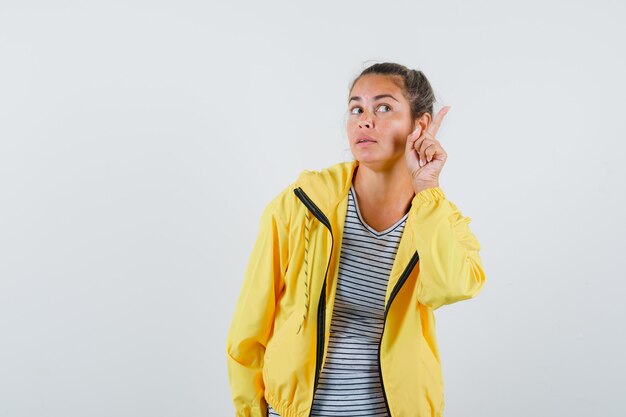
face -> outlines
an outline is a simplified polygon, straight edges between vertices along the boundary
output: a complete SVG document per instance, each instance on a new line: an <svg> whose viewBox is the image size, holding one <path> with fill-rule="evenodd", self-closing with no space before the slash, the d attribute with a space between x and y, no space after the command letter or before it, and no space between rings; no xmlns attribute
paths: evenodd
<svg viewBox="0 0 626 417"><path fill-rule="evenodd" d="M406 147L407 136L412 132L414 124L411 115L409 102L405 98L401 88L391 80L390 76L374 74L368 74L361 77L355 84L349 95L348 110L347 134L351 150L355 159L362 163L383 168L403 161ZM367 139L368 141L359 143L360 139Z"/></svg>

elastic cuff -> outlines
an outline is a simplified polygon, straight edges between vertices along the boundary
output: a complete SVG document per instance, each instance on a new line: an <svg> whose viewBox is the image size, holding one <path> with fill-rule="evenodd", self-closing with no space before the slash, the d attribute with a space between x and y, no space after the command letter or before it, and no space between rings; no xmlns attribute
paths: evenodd
<svg viewBox="0 0 626 417"><path fill-rule="evenodd" d="M446 197L441 187L431 187L425 189L421 191L415 195L412 201L412 205L417 205L422 203L441 200L446 198Z"/></svg>

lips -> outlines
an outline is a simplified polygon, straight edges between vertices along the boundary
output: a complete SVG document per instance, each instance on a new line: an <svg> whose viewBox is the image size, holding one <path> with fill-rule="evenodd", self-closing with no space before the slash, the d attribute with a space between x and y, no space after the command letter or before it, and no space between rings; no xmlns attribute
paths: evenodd
<svg viewBox="0 0 626 417"><path fill-rule="evenodd" d="M376 142L375 140L367 136L362 136L358 138L357 137L356 143L369 142Z"/></svg>

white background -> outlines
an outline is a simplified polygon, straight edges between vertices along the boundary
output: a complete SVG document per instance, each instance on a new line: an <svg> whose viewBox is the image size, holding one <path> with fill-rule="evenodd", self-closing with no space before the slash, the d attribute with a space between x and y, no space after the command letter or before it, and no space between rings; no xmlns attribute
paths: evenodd
<svg viewBox="0 0 626 417"><path fill-rule="evenodd" d="M397 62L426 72L441 106L452 105L438 136L449 156L440 181L445 194L472 220L470 227L480 241L487 282L477 298L441 308L435 313L445 381L446 417L624 416L625 360L625 173L624 163L626 72L624 2L612 1L267 2L147 1L1 1L0 6L0 417L199 416L234 416L226 372L225 338L263 206L304 169L320 169L351 158L345 132L348 86L361 70L375 62Z"/></svg>

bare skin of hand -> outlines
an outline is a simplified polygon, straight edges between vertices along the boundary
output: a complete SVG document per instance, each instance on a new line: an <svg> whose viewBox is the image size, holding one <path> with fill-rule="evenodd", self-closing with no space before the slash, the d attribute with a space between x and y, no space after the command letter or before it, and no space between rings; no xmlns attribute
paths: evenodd
<svg viewBox="0 0 626 417"><path fill-rule="evenodd" d="M407 167L411 175L413 187L416 194L427 188L439 187L439 176L447 158L447 154L436 137L438 131L445 116L450 108L450 106L446 106L440 110L424 132L422 132L422 127L418 124L417 129L407 136L406 157Z"/></svg>

